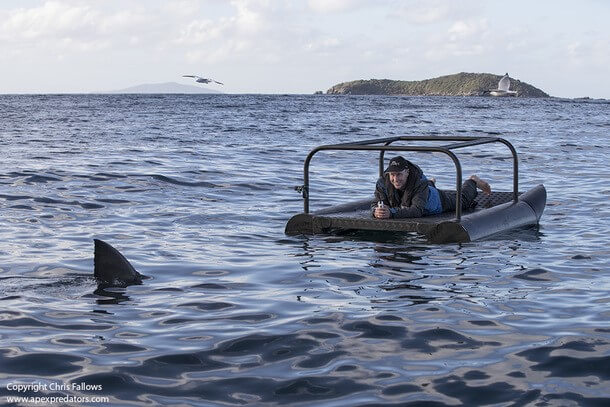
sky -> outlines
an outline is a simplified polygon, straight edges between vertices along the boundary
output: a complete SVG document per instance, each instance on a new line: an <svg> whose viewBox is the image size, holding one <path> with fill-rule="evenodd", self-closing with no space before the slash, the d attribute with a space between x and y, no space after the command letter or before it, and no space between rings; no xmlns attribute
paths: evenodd
<svg viewBox="0 0 610 407"><path fill-rule="evenodd" d="M571 98L579 97L610 98L610 82L607 78L610 62L610 1L594 0L283 0L1 0L0 5L0 93L82 93L111 91L147 83L175 82L190 85L196 84L182 74L194 74L215 79L225 84L204 86L227 93L306 94L326 90L337 83L361 79L421 80L460 72L503 73L537 87L553 96Z"/></svg>

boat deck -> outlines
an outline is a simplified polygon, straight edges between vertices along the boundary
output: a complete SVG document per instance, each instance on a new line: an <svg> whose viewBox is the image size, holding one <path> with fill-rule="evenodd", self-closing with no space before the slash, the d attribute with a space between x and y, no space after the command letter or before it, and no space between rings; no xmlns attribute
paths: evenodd
<svg viewBox="0 0 610 407"><path fill-rule="evenodd" d="M455 213L450 211L440 214L417 218L387 219L377 219L372 217L371 210L371 205L376 201L372 198L327 208L308 214L295 215L286 226L286 233L291 234L305 233L310 234L329 232L336 230L347 230L354 229L363 230L410 231L427 234L440 223L455 220ZM474 209L462 212L464 217L478 212L487 209L512 201L513 197L513 192L492 192L491 195L478 194L475 200L477 204ZM443 191L449 194L455 195L455 191Z"/></svg>

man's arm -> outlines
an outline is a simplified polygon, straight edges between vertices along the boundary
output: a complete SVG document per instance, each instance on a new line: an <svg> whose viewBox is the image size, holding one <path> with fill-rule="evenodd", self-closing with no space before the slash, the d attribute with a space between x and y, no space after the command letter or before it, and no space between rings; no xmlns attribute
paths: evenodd
<svg viewBox="0 0 610 407"><path fill-rule="evenodd" d="M423 217L429 193L429 188L425 188L418 193L412 198L410 206L402 206L398 208L394 208L390 209L391 217L396 218L410 218Z"/></svg>
<svg viewBox="0 0 610 407"><path fill-rule="evenodd" d="M387 189L385 185L385 181L383 178L379 178L376 184L375 194L375 202L372 203L371 208L372 212L372 216L378 218L387 218L391 217L389 210L389 200L387 194ZM378 208L378 202L383 202L383 208Z"/></svg>

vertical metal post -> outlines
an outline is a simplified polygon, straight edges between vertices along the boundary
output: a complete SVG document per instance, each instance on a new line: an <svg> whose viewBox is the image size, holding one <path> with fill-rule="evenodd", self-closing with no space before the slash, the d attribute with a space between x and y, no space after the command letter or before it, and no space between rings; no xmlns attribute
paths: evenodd
<svg viewBox="0 0 610 407"><path fill-rule="evenodd" d="M379 165L379 177L383 177L384 173L384 162L385 150L380 150ZM388 146L395 141L397 140L395 139L388 141L383 145Z"/></svg>
<svg viewBox="0 0 610 407"><path fill-rule="evenodd" d="M506 140L501 138L497 138L497 142L498 141L504 144L508 147L512 154L513 158L513 202L516 203L518 202L518 156L516 150L512 144Z"/></svg>
<svg viewBox="0 0 610 407"><path fill-rule="evenodd" d="M304 182L302 188L302 194L304 201L304 213L307 214L309 213L309 170L310 156L308 156L304 164Z"/></svg>
<svg viewBox="0 0 610 407"><path fill-rule="evenodd" d="M302 191L304 202L304 213L307 214L309 213L309 169L311 160L315 154L324 147L317 147L312 150L308 155L305 160L304 165L304 176L303 178L304 182L302 187Z"/></svg>
<svg viewBox="0 0 610 407"><path fill-rule="evenodd" d="M457 223L461 220L462 206L462 171L461 164L459 160L455 154L449 150L440 148L442 149L436 150L444 153L450 157L453 161L455 165L456 169L456 209L455 214Z"/></svg>

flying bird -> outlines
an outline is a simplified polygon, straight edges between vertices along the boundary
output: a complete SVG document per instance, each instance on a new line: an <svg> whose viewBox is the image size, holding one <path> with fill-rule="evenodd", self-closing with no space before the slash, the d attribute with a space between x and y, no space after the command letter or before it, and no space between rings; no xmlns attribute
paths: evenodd
<svg viewBox="0 0 610 407"><path fill-rule="evenodd" d="M507 72L500 80L498 84L498 88L490 91L491 96L517 96L517 92L509 90L510 86L510 82L509 75Z"/></svg>
<svg viewBox="0 0 610 407"><path fill-rule="evenodd" d="M183 75L183 77L195 78L195 81L199 83L211 83L211 82L223 85L223 83L217 81L209 78L205 78L195 75Z"/></svg>

